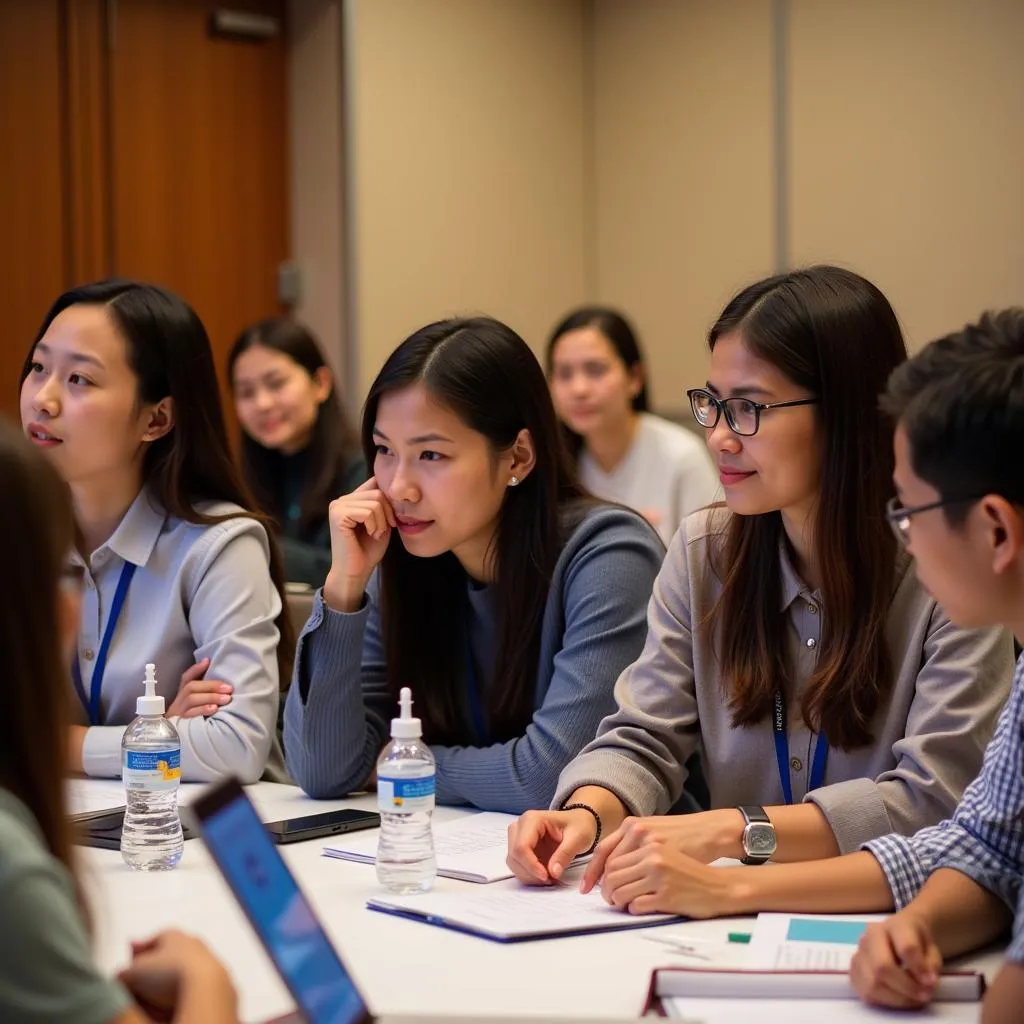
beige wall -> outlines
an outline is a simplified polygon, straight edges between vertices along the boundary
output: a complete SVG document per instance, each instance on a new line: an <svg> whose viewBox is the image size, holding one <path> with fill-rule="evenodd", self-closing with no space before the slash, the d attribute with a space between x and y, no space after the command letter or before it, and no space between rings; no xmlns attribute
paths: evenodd
<svg viewBox="0 0 1024 1024"><path fill-rule="evenodd" d="M774 269L776 243L773 0L293 0L293 214L295 254L307 275L302 314L340 357L346 351L358 401L386 354L410 331L437 316L483 310L508 320L540 351L555 318L581 300L619 304L635 319L648 353L656 408L679 411L683 390L704 377L706 328L735 288ZM957 326L985 307L1024 301L1024 191L1019 184L1024 160L1024 69L1016 45L1024 35L1024 2L1012 0L789 0L787 33L787 252L790 265L829 259L862 271L887 290L915 345ZM351 258L351 294L344 295L343 231ZM348 153L348 209L342 203L342 149Z"/></svg>
<svg viewBox="0 0 1024 1024"><path fill-rule="evenodd" d="M584 297L583 94L582 3L568 0L349 0L346 40L350 151L354 324L360 386L365 390L388 353L409 333L431 320L464 312L485 312L505 320L538 349L557 314Z"/></svg>
<svg viewBox="0 0 1024 1024"><path fill-rule="evenodd" d="M593 56L596 253L595 298L618 305L634 319L647 352L655 408L672 411L685 407L684 389L702 384L706 371L705 340L708 327L738 287L773 270L773 199L771 0L595 0L593 30Z"/></svg>
<svg viewBox="0 0 1024 1024"><path fill-rule="evenodd" d="M838 261L869 276L889 295L914 347L956 328L987 307L1024 303L1024 60L1024 3L1016 0L791 0L791 255L794 262Z"/></svg>
<svg viewBox="0 0 1024 1024"><path fill-rule="evenodd" d="M342 218L343 169L340 0L289 0L289 122L291 142L291 255L302 273L301 299L293 312L317 334L327 351L342 387L346 377L346 347L344 333L343 223Z"/></svg>

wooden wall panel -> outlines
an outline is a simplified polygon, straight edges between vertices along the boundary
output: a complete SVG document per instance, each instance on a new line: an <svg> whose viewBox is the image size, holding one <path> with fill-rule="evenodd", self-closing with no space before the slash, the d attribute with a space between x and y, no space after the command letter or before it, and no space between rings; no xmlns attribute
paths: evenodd
<svg viewBox="0 0 1024 1024"><path fill-rule="evenodd" d="M276 270L288 254L286 74L285 32L263 42L210 37L208 19L217 4L192 0L123 0L118 5L111 70L113 177L113 262L117 274L150 280L176 290L194 306L209 330L221 370L229 344L247 322L283 311L277 301ZM246 9L284 18L284 0L246 3Z"/></svg>
<svg viewBox="0 0 1024 1024"><path fill-rule="evenodd" d="M18 407L18 376L30 344L48 306L63 287L67 270L68 250L64 224L64 178L65 154L62 142L62 38L59 0L4 0L0 5L0 153L0 290L4 312L4 329L0 334L0 413L16 418Z"/></svg>

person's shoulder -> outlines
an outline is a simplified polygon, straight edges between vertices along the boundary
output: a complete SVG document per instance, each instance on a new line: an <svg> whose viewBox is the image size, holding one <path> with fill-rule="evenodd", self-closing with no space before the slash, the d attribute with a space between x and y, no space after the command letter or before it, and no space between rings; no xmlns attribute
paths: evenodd
<svg viewBox="0 0 1024 1024"><path fill-rule="evenodd" d="M640 417L640 430L644 443L664 456L677 458L706 457L706 446L702 439L692 431L677 423L650 413L643 413Z"/></svg>
<svg viewBox="0 0 1024 1024"><path fill-rule="evenodd" d="M168 515L165 527L165 544L170 544L175 550L173 560L189 573L197 571L203 574L238 543L257 543L269 564L270 552L270 541L264 525L248 511L235 503L219 500L203 500L192 506L199 516L213 521L197 522Z"/></svg>
<svg viewBox="0 0 1024 1024"><path fill-rule="evenodd" d="M611 546L624 541L638 542L664 552L664 546L656 532L642 515L627 507L594 499L582 499L564 506L561 513L563 534L566 538L563 547L563 556L594 547Z"/></svg>
<svg viewBox="0 0 1024 1024"><path fill-rule="evenodd" d="M204 500L195 503L194 508L196 513L205 519L215 520L208 522L196 522L171 516L167 520L168 530L178 532L192 544L201 539L226 541L237 536L248 533L261 537L266 537L266 531L262 523L249 511L236 503L220 500Z"/></svg>
<svg viewBox="0 0 1024 1024"><path fill-rule="evenodd" d="M0 787L0 883L7 884L28 870L43 866L49 866L53 860L45 845L38 824L28 807L8 790Z"/></svg>
<svg viewBox="0 0 1024 1024"><path fill-rule="evenodd" d="M702 507L689 514L681 524L677 536L686 547L698 547L705 548L710 544L717 541L726 531L734 515L724 502Z"/></svg>

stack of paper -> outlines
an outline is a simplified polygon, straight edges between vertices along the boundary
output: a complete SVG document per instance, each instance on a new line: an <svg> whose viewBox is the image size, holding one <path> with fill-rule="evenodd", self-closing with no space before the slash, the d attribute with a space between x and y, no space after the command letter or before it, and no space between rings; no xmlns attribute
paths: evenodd
<svg viewBox="0 0 1024 1024"><path fill-rule="evenodd" d="M435 825L433 829L438 875L471 882L487 883L513 877L506 864L508 826L516 820L515 816L492 812L484 812ZM375 862L380 830L343 835L324 848L324 854L329 857L371 864Z"/></svg>

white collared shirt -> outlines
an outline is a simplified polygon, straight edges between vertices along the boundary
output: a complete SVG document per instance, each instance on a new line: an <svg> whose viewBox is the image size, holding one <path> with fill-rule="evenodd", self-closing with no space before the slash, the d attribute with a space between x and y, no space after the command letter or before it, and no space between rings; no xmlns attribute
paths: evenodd
<svg viewBox="0 0 1024 1024"><path fill-rule="evenodd" d="M87 729L83 750L83 766L89 776L118 777L121 771L121 741L125 726L135 717L136 699L142 692L146 663L156 665L158 691L170 706L178 690L182 673L206 656L212 660L205 677L230 683L234 687L231 702L209 717L172 718L181 738L183 780L210 781L232 773L246 783L259 780L274 745L280 696L277 651L279 633L275 622L282 605L270 575L268 541L263 526L247 515L213 525L198 525L174 518L158 507L144 487L110 538L92 554L88 564L74 556L86 569L77 655L86 698L90 695L94 668L123 566L127 561L137 566L110 646L100 696L100 724ZM220 515L243 511L233 504L206 502L196 506L203 514ZM88 724L87 712L72 686L73 721Z"/></svg>

